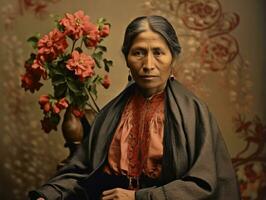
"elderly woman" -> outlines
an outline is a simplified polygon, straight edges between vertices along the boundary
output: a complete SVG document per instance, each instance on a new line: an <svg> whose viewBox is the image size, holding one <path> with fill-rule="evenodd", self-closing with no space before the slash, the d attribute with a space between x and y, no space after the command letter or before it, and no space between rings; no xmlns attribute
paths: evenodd
<svg viewBox="0 0 266 200"><path fill-rule="evenodd" d="M134 79L125 90L104 107L96 117L89 134L84 140L82 146L68 165L58 172L58 174L37 190L30 192L31 199L46 199L50 200L65 199L102 199L107 200L111 199L134 200L167 200L218 199L222 200L227 199L238 200L239 196L235 175L230 158L216 122L206 105L174 79L172 75L172 68L180 52L180 46L174 29L166 19L160 16L146 16L137 18L130 23L126 30L122 51L125 57L127 65L130 71L129 79Z"/></svg>

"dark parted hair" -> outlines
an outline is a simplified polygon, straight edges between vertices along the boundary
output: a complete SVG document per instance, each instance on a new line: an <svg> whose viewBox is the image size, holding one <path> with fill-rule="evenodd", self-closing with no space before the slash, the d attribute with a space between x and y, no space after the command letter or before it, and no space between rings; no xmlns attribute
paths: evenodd
<svg viewBox="0 0 266 200"><path fill-rule="evenodd" d="M125 32L123 45L122 46L122 51L124 55L126 60L133 42L137 35L147 30L144 24L146 22L151 30L159 34L164 38L167 43L173 57L177 57L180 52L181 52L181 48L175 31L173 27L165 17L153 15L151 16L143 16L135 18L127 27Z"/></svg>

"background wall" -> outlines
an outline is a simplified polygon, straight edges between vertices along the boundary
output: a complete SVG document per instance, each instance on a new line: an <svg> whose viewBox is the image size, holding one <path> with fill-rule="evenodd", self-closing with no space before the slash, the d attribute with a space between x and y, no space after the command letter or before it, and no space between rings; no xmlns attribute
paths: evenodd
<svg viewBox="0 0 266 200"><path fill-rule="evenodd" d="M24 199L27 191L38 186L46 180L55 172L57 164L68 155L68 151L63 147L64 143L60 130L52 132L48 135L43 132L40 125L41 113L37 101L40 94L46 93L50 90L50 86L46 85L38 92L32 95L20 88L20 76L24 71L23 64L31 50L25 39L37 32L46 33L53 26L50 14L62 15L66 12L72 12L82 9L90 16L93 21L103 16L112 24L111 34L104 43L108 49L107 56L114 61L114 66L111 70L111 87L107 90L99 88L98 103L101 107L119 93L126 85L128 72L120 50L125 28L129 21L140 15L149 14L160 14L165 16L175 25L183 50L176 68L176 77L188 87L205 100L217 119L230 152L239 178L244 199L260 199L265 198L265 176L266 172L265 163L266 108L265 104L266 92L264 81L266 59L264 55L266 48L264 36L266 32L264 10L266 1L260 0L255 1L249 0L189 0L185 1L171 0L164 1L148 0L112 0L75 0L46 0L19 0L15 1L1 0L1 19L0 34L1 44L0 91L0 104L1 108L0 127L1 132L0 149L0 199ZM202 19L205 24L213 24L209 27L203 27ZM226 43L224 38L229 38L232 43Z"/></svg>

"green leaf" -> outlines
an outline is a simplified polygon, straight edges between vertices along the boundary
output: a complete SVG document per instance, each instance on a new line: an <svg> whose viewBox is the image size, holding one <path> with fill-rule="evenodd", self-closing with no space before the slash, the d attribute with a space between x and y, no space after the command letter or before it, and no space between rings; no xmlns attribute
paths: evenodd
<svg viewBox="0 0 266 200"><path fill-rule="evenodd" d="M107 51L107 48L106 47L102 45L98 45L96 48L96 49L100 49L100 51L105 52Z"/></svg>
<svg viewBox="0 0 266 200"><path fill-rule="evenodd" d="M32 61L34 61L36 57L36 54L32 53L31 52L30 59Z"/></svg>
<svg viewBox="0 0 266 200"><path fill-rule="evenodd" d="M26 61L27 64L32 65L36 57L36 54L32 53L31 52L30 56Z"/></svg>
<svg viewBox="0 0 266 200"><path fill-rule="evenodd" d="M102 59L103 52L102 51L98 51L98 52L93 53L93 57L99 60L103 60Z"/></svg>
<svg viewBox="0 0 266 200"><path fill-rule="evenodd" d="M89 99L87 94L86 93L82 93L79 95L75 96L75 104L79 106L81 105L85 105L88 99Z"/></svg>
<svg viewBox="0 0 266 200"><path fill-rule="evenodd" d="M65 83L66 81L64 76L58 75L54 75L56 76L53 76L52 80L52 84L55 86L57 86Z"/></svg>
<svg viewBox="0 0 266 200"><path fill-rule="evenodd" d="M58 62L63 63L72 57L71 56L70 54L62 54L60 55L59 56Z"/></svg>
<svg viewBox="0 0 266 200"><path fill-rule="evenodd" d="M73 94L69 89L68 87L66 90L66 95L65 96L69 103L70 104L72 104L73 100L72 94L73 96Z"/></svg>
<svg viewBox="0 0 266 200"><path fill-rule="evenodd" d="M98 23L105 23L106 21L106 19L102 17L98 19L97 22Z"/></svg>
<svg viewBox="0 0 266 200"><path fill-rule="evenodd" d="M28 41L32 46L34 49L37 49L38 45L38 42L40 38L40 35L35 35L37 36L33 36L27 39L27 43Z"/></svg>
<svg viewBox="0 0 266 200"><path fill-rule="evenodd" d="M83 51L82 48L78 47L76 47L75 50L76 50L80 53L84 52Z"/></svg>
<svg viewBox="0 0 266 200"><path fill-rule="evenodd" d="M55 26L59 31L64 32L64 25L63 27L60 23L60 16L58 15L51 14L50 17L54 19L54 24Z"/></svg>
<svg viewBox="0 0 266 200"><path fill-rule="evenodd" d="M106 22L106 19L104 18L99 18L97 21L98 26L100 30L101 30L103 26Z"/></svg>
<svg viewBox="0 0 266 200"><path fill-rule="evenodd" d="M97 82L101 81L102 78L98 75L93 79L93 83L97 83Z"/></svg>
<svg viewBox="0 0 266 200"><path fill-rule="evenodd" d="M54 94L56 98L64 98L62 97L66 96L67 91L68 87L67 89L67 84L62 84L58 85L55 85L54 88Z"/></svg>
<svg viewBox="0 0 266 200"><path fill-rule="evenodd" d="M63 68L59 68L56 66L50 66L49 68L49 72L52 77L55 76L59 76L64 77L64 70L61 69Z"/></svg>
<svg viewBox="0 0 266 200"><path fill-rule="evenodd" d="M65 28L64 26L60 24L60 18L57 14L55 21L54 20L56 28L61 32L64 32Z"/></svg>
<svg viewBox="0 0 266 200"><path fill-rule="evenodd" d="M97 67L101 68L101 66L102 68L101 63L103 52L101 51L97 52L94 52L92 55L92 56L94 59L96 63Z"/></svg>
<svg viewBox="0 0 266 200"><path fill-rule="evenodd" d="M68 79L67 84L67 85L71 91L75 93L79 93L80 91L80 90L76 84L74 83L76 82L70 81Z"/></svg>
<svg viewBox="0 0 266 200"><path fill-rule="evenodd" d="M57 125L58 123L59 125L60 119L60 115L58 114L53 113L51 116L50 120L52 123Z"/></svg>
<svg viewBox="0 0 266 200"><path fill-rule="evenodd" d="M85 80L84 85L86 85L88 89L89 84L90 85L92 83L93 79L91 78L89 78Z"/></svg>
<svg viewBox="0 0 266 200"><path fill-rule="evenodd" d="M109 72L110 71L110 67L113 65L113 61L105 59L103 60L104 64L104 68L106 72Z"/></svg>
<svg viewBox="0 0 266 200"><path fill-rule="evenodd" d="M51 75L50 71L52 67L52 63L48 62L44 62L44 64L43 65L46 70L49 71L49 75Z"/></svg>

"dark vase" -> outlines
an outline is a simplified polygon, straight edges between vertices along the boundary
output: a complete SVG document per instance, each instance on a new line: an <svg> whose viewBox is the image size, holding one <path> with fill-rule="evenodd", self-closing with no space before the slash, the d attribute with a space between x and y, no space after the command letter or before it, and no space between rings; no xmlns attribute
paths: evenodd
<svg viewBox="0 0 266 200"><path fill-rule="evenodd" d="M81 144L82 141L84 137L85 137L89 134L90 128L91 125L95 117L96 113L96 112L91 109L87 109L86 108L84 117L80 118L76 117L72 112L71 108L67 108L66 112L65 112L63 121L62 126L62 130L63 136L65 140L65 144L64 146L69 149L69 153L68 157L60 162L57 167L59 169L67 164L71 159Z"/></svg>

